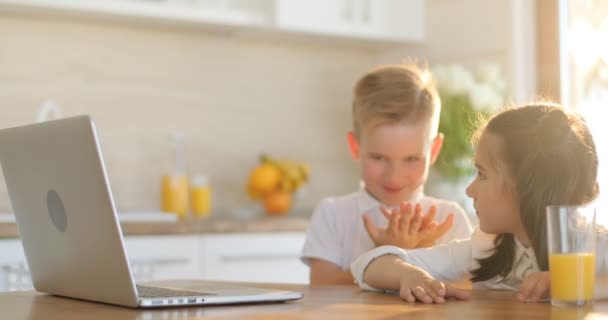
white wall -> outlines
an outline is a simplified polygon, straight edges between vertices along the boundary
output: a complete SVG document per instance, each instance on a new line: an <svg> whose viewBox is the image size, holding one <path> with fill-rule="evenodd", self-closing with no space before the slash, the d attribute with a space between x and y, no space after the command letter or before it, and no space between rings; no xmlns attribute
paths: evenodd
<svg viewBox="0 0 608 320"><path fill-rule="evenodd" d="M179 127L186 132L191 173L211 173L217 211L230 212L250 204L244 192L246 176L262 151L311 163L313 175L308 196L298 202L297 209L309 213L321 197L349 192L355 189L358 181L356 165L349 158L344 137L351 124L351 92L353 84L362 73L377 64L398 62L406 56L427 57L430 63L458 62L472 65L482 59L502 64L510 78L514 80L512 52L512 1L452 0L428 0L427 5L427 38L426 44L389 49L379 46L373 49L359 47L242 36L236 37L186 28L112 23L0 13L0 128L34 121L39 105L47 98L52 98L62 106L64 115L91 114L96 121L118 207L123 211L157 207L159 178L168 168L170 151L164 135ZM0 184L0 211L10 210L5 187Z"/></svg>
<svg viewBox="0 0 608 320"><path fill-rule="evenodd" d="M34 121L39 105L47 98L53 98L63 109L64 116L90 113L96 121L118 207L126 211L157 207L160 175L164 173L170 162L170 150L164 135L179 127L186 132L189 164L192 173L209 173L213 182L216 208L228 211L250 204L245 193L245 178L261 152L304 161L311 165L313 174L308 196L298 202L298 208L309 212L321 196L350 192L357 186L356 170L346 150L345 135L350 126L350 97L352 84L361 73L374 65L376 53L366 50L233 37L188 29L103 23L0 14L0 128ZM0 195L0 210L10 210L4 183Z"/></svg>

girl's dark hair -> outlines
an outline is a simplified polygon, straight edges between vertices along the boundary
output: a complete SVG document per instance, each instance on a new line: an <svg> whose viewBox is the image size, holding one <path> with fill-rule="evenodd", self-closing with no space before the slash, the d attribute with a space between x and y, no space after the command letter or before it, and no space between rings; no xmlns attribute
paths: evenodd
<svg viewBox="0 0 608 320"><path fill-rule="evenodd" d="M525 106L508 110L497 115L488 122L483 132L492 134L501 140L501 152L500 156L515 184L515 189L519 202L520 218L531 242L539 268L543 271L548 270L548 261L545 207L549 205L577 205L589 202L596 198L599 192L597 181L598 159L594 142L585 121L578 115L558 105L544 103ZM490 279L497 275L506 278L512 271L515 255L515 242L513 234L499 234L495 239L495 248L489 257L478 260L480 266L472 272L472 281L476 282Z"/></svg>

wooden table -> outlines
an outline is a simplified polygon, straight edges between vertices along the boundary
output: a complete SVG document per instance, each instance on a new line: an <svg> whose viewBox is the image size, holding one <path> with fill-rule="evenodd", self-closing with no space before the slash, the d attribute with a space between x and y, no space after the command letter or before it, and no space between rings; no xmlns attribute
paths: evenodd
<svg viewBox="0 0 608 320"><path fill-rule="evenodd" d="M569 319L608 319L608 301L596 302L593 306L584 308L566 307L554 307L547 303L531 304L517 302L513 292L485 291L474 291L469 301L449 301L441 305L407 304L397 297L379 293L363 292L353 286L312 287L293 285L279 285L256 284L252 286L279 288L304 292L305 296L302 300L285 303L177 308L167 308L151 310L139 310L64 298L32 292L0 293L0 319L56 320L87 319L137 320L168 319L311 319L315 320L334 319L413 319L417 320L434 319L548 319L554 320Z"/></svg>

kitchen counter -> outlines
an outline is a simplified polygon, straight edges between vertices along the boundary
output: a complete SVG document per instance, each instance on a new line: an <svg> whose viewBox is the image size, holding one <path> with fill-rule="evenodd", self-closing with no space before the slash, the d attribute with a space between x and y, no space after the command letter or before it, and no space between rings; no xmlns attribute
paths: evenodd
<svg viewBox="0 0 608 320"><path fill-rule="evenodd" d="M124 235L129 235L198 234L229 233L253 233L276 232L304 232L308 226L310 218L306 217L292 216L284 217L263 217L246 220L240 220L228 218L190 219L188 220L171 222L161 221L121 221L121 227ZM15 222L0 222L0 238L19 238L18 230Z"/></svg>

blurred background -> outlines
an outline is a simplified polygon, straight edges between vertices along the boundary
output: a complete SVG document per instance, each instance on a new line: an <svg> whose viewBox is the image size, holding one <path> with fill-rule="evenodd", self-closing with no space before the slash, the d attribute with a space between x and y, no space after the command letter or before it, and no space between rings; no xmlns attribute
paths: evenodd
<svg viewBox="0 0 608 320"><path fill-rule="evenodd" d="M162 177L175 171L177 150L181 172L188 177L203 176L212 191L212 217L239 220L255 219L266 214L247 190L248 181L262 154L298 162L309 170L309 176L297 191L286 215L307 220L320 198L354 192L359 184L358 165L349 158L345 137L352 124L351 98L354 82L365 72L378 64L397 63L408 57L418 58L436 72L446 114L457 114L442 124L447 133L473 113L489 114L508 104L523 103L541 97L553 99L584 113L592 126L602 161L608 158L608 133L603 124L608 118L608 7L606 1L574 0L307 0L0 0L0 128L9 127L62 116L90 114L96 123L117 208L121 213L162 211ZM464 169L458 172L438 168L431 173L426 193L458 201L473 215L463 190L471 179L469 151L464 149L445 161ZM11 212L5 184L0 182L0 212ZM299 237L294 248L301 246L304 227L292 227ZM605 166L601 168L601 182L608 183ZM455 143L469 137L452 135ZM272 226L262 231L273 232Z"/></svg>
<svg viewBox="0 0 608 320"><path fill-rule="evenodd" d="M537 13L550 15L550 11L536 10L536 2L503 0L490 2L474 0L345 1L225 0L170 0L46 1L0 1L0 109L0 128L34 122L44 101L51 100L60 107L62 116L89 113L96 122L117 206L121 212L158 209L161 176L171 169L173 151L167 136L176 130L182 132L188 174L207 174L213 187L214 214L229 214L251 203L246 193L246 179L262 152L307 163L311 169L311 180L293 210L308 216L321 197L349 193L356 189L359 181L357 167L348 154L345 136L352 126L351 109L352 88L358 77L371 68L381 63L398 63L408 57L417 57L430 65L455 63L473 67L480 61L497 64L505 75L507 101L523 102L537 95L538 51L536 40ZM0 210L11 212L5 186L0 184ZM559 52L546 53L556 64ZM557 29L551 29L551 36L557 37Z"/></svg>

